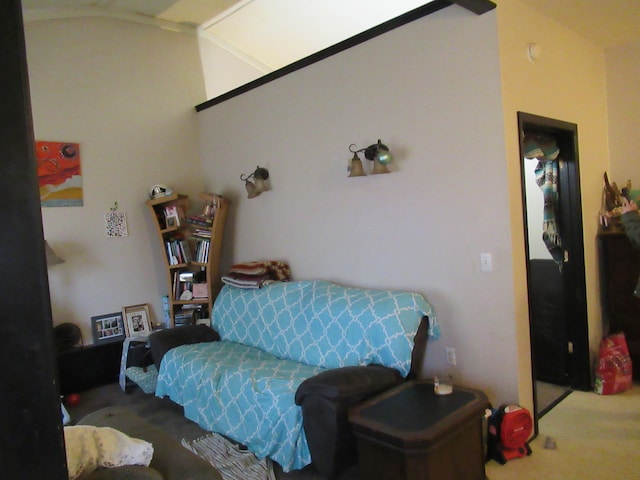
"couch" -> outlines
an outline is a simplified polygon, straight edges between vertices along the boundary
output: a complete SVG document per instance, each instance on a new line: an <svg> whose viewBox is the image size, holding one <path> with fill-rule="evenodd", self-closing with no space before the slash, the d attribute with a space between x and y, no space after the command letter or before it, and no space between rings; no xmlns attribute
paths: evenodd
<svg viewBox="0 0 640 480"><path fill-rule="evenodd" d="M211 328L202 325L178 327L153 333L150 338L151 354L159 370L156 396L166 396L184 407L185 416L208 430L220 433L246 446L260 458L269 457L280 464L285 472L302 468L311 463L328 478L335 478L355 460L355 442L347 420L348 408L372 396L393 387L405 379L418 376L424 357L429 329L435 322L434 311L422 295L409 292L352 288L325 281L277 282L259 289L244 289L225 285L216 299L211 316Z"/></svg>

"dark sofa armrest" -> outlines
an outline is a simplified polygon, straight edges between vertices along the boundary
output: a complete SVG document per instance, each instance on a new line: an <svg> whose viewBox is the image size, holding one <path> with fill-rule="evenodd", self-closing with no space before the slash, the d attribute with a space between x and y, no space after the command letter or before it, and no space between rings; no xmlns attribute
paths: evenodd
<svg viewBox="0 0 640 480"><path fill-rule="evenodd" d="M333 479L353 464L356 458L356 442L348 421L348 412L350 408L372 396L395 386L403 380L400 372L395 369L377 365L339 368L328 370L306 380L298 387L295 397L296 404L301 406L303 417L303 425L315 469L329 479Z"/></svg>
<svg viewBox="0 0 640 480"><path fill-rule="evenodd" d="M341 402L358 402L362 399L393 387L402 381L402 375L395 369L378 365L370 365L368 366L356 366L331 369L320 373L302 382L296 391L295 403L300 406L308 395L318 395L330 400Z"/></svg>
<svg viewBox="0 0 640 480"><path fill-rule="evenodd" d="M173 348L183 345L207 342L220 341L220 335L215 330L208 326L203 324L199 325L186 325L157 331L151 334L149 338L149 343L153 360L156 367L159 371L161 361L166 352Z"/></svg>

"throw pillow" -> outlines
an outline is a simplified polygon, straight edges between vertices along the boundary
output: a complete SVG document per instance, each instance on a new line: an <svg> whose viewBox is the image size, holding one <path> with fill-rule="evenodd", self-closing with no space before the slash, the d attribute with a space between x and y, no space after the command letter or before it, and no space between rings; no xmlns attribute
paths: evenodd
<svg viewBox="0 0 640 480"><path fill-rule="evenodd" d="M109 427L99 427L79 425L64 427L64 433L66 448L67 465L70 480L74 480L84 473L89 473L100 467L116 467L126 465L141 465L148 466L153 456L153 448L152 444L143 440L132 438L121 432Z"/></svg>

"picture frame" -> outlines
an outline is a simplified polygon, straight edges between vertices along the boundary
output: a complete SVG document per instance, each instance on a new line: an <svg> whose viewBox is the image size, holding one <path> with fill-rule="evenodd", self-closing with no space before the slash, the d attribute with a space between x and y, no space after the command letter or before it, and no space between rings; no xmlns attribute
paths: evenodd
<svg viewBox="0 0 640 480"><path fill-rule="evenodd" d="M122 340L126 337L126 329L123 320L122 312L116 312L92 317L91 318L92 331L94 344L100 344L114 342Z"/></svg>
<svg viewBox="0 0 640 480"><path fill-rule="evenodd" d="M152 325L150 319L149 308L149 304L139 304L137 305L125 306L122 310L122 315L124 322L127 337L142 336L146 336L152 333Z"/></svg>

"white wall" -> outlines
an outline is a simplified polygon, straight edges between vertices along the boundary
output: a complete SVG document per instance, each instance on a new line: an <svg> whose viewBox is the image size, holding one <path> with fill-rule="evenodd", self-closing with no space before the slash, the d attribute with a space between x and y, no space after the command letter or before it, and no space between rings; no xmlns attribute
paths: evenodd
<svg viewBox="0 0 640 480"><path fill-rule="evenodd" d="M632 186L634 190L640 190L640 158L636 142L638 135L640 103L640 42L628 45L606 49L607 82L610 148L611 162L609 177L611 181L616 181L620 187L625 184L628 178L632 180Z"/></svg>
<svg viewBox="0 0 640 480"><path fill-rule="evenodd" d="M87 18L27 23L25 27L35 136L39 140L80 142L85 206L42 208L45 237L66 263L53 267L49 273L54 323L74 322L82 328L85 343L92 343L90 316L116 312L126 305L150 303L153 316L161 317L161 297L168 289L161 264L162 252L145 205L150 185L166 183L185 193L194 193L201 189L199 154L197 148L196 116L193 106L205 98L196 37L115 19ZM129 236L117 239L106 238L103 217L116 202L127 215Z"/></svg>
<svg viewBox="0 0 640 480"><path fill-rule="evenodd" d="M221 44L217 43L206 34L200 34L199 39L199 46L202 69L206 90L206 99L217 97L267 74L269 70L261 68L231 49L227 48Z"/></svg>
<svg viewBox="0 0 640 480"><path fill-rule="evenodd" d="M445 363L444 346L456 348L458 365L454 372L458 382L482 388L493 398L516 399L517 381L513 366L516 355L511 254L496 19L494 12L479 17L455 5L204 111L198 114L206 189L223 193L233 201L224 244L224 266L237 261L276 259L289 260L296 279L322 278L354 286L407 289L423 293L436 309L444 337L428 346L426 374L442 369ZM354 143L363 148L380 138L390 147L395 156L391 174L347 179L348 145ZM239 174L251 172L258 165L270 169L272 190L248 201ZM479 253L492 252L495 272L480 273Z"/></svg>

